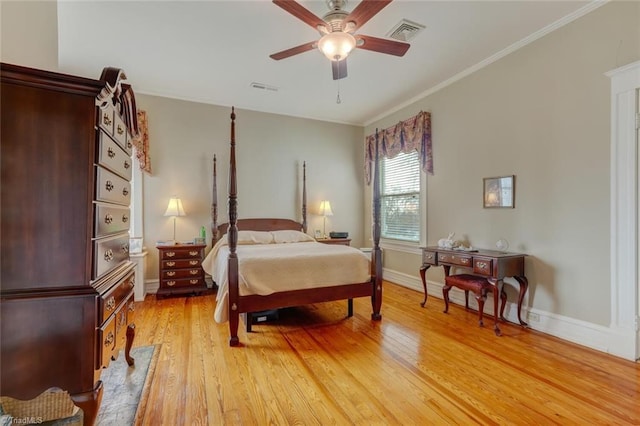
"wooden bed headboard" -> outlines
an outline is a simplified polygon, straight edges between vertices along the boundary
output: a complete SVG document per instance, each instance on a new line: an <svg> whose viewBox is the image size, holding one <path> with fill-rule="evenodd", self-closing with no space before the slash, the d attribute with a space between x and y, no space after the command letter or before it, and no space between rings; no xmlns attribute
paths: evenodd
<svg viewBox="0 0 640 426"><path fill-rule="evenodd" d="M277 218L256 218L236 219L237 230L273 231L278 230L295 230L307 233L307 206L306 183L306 162L303 162L302 197L302 223L291 219ZM217 217L218 208L217 199L217 160L214 154L213 161L213 188L211 214L212 222L212 247L228 231L229 223L217 224ZM234 179L230 180L235 187L235 159L231 171L234 175ZM232 138L234 141L235 127L232 123ZM235 113L232 112L232 120L235 119ZM232 156L235 157L234 150Z"/></svg>

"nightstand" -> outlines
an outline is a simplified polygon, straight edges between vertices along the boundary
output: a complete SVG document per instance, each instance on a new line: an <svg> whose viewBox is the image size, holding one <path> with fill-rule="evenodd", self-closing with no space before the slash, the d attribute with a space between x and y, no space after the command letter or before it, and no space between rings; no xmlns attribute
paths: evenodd
<svg viewBox="0 0 640 426"><path fill-rule="evenodd" d="M350 243L351 239L347 238L323 238L321 239L316 239L318 242L326 244L343 245L350 246Z"/></svg>
<svg viewBox="0 0 640 426"><path fill-rule="evenodd" d="M207 290L207 288L201 263L204 257L205 244L175 244L173 245L158 245L157 248L159 252L159 288L157 292L158 297L177 294L200 293Z"/></svg>

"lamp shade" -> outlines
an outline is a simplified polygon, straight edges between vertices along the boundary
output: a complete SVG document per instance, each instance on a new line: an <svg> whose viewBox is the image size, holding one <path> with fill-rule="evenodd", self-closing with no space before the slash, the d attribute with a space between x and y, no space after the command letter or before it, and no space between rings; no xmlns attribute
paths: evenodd
<svg viewBox="0 0 640 426"><path fill-rule="evenodd" d="M180 198L172 197L169 201L167 208L163 216L187 216L183 208Z"/></svg>
<svg viewBox="0 0 640 426"><path fill-rule="evenodd" d="M322 200L320 204L319 214L322 216L333 216L333 214L330 202L327 200Z"/></svg>

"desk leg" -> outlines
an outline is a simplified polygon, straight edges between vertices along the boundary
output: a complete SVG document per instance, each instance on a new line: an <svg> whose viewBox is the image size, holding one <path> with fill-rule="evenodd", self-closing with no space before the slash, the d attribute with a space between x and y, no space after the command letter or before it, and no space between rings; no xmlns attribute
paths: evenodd
<svg viewBox="0 0 640 426"><path fill-rule="evenodd" d="M429 269L430 265L423 265L420 269L420 274L423 286L424 292L424 300L420 303L422 307L424 307L426 303L428 295L427 291L426 278L425 279L426 270Z"/></svg>
<svg viewBox="0 0 640 426"><path fill-rule="evenodd" d="M499 318L498 313L498 298L500 293L500 289L503 282L502 280L497 280L493 278L488 278L489 283L493 286L494 310L494 331L497 336L501 336L501 331L498 325Z"/></svg>
<svg viewBox="0 0 640 426"><path fill-rule="evenodd" d="M520 290L519 288L518 307L518 319L521 325L528 326L526 322L521 319L521 309L524 296L528 288L528 279L524 276L514 276L514 278L519 284Z"/></svg>

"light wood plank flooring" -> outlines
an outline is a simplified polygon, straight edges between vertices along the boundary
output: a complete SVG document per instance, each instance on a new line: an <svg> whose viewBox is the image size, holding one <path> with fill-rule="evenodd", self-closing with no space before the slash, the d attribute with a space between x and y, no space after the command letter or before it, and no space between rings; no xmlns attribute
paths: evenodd
<svg viewBox="0 0 640 426"><path fill-rule="evenodd" d="M420 307L421 293L385 282L381 322L370 322L370 300L363 298L354 300L354 317L346 318L346 301L320 304L285 310L277 323L255 325L252 333L239 332L242 347L230 348L228 344L228 325L214 323L215 294L157 300L153 295L136 305L136 346L161 345L159 357L142 423L150 425L288 425L409 425L416 424L549 425L640 425L640 365L563 341L513 324L501 324L503 337L494 336L491 317L485 317L485 328L477 327L477 314L455 304L444 315L442 299L430 297L425 308Z"/></svg>

